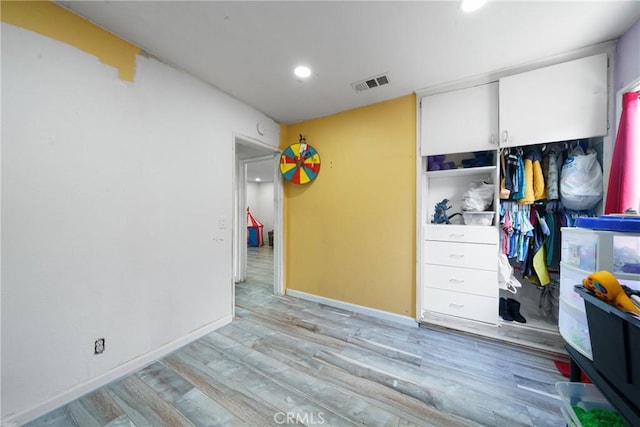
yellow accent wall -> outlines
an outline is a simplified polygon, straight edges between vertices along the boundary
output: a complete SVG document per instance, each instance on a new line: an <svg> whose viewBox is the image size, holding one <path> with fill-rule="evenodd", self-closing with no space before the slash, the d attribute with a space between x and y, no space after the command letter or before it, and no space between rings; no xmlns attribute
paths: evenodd
<svg viewBox="0 0 640 427"><path fill-rule="evenodd" d="M284 219L285 283L287 288L415 318L415 293L416 137L416 105L415 94L399 98L325 117L281 127L282 148L297 141L301 132L306 138L307 142L318 150L321 158L321 170L316 180L304 186L285 182Z"/></svg>
<svg viewBox="0 0 640 427"><path fill-rule="evenodd" d="M2 1L0 4L2 21L43 35L50 38L66 43L98 57L100 61L117 69L121 80L133 81L135 76L135 67L136 55L141 51L138 47L130 43L53 3L45 1Z"/></svg>

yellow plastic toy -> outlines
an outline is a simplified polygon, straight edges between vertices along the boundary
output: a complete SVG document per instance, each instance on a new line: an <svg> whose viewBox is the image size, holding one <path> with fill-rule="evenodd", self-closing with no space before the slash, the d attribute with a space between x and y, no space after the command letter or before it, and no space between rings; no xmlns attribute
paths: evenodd
<svg viewBox="0 0 640 427"><path fill-rule="evenodd" d="M613 303L617 307L624 311L629 311L640 315L640 310L626 294L618 281L614 275L608 271L603 270L591 274L583 280L583 287L594 292L599 299Z"/></svg>

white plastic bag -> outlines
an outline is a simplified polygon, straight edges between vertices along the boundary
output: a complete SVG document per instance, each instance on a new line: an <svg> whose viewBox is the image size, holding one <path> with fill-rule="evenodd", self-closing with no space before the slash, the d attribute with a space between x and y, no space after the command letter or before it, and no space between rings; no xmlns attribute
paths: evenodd
<svg viewBox="0 0 640 427"><path fill-rule="evenodd" d="M515 294L517 293L517 288L519 288L523 285L516 279L513 273L513 269L508 260L507 255L500 253L499 255L498 270L499 288L502 289L507 290Z"/></svg>
<svg viewBox="0 0 640 427"><path fill-rule="evenodd" d="M494 185L483 181L473 181L463 195L461 202L461 207L462 211L480 212L486 211L492 204L494 196Z"/></svg>
<svg viewBox="0 0 640 427"><path fill-rule="evenodd" d="M560 181L560 198L565 208L576 210L587 210L592 209L601 201L603 194L602 171L595 150L588 149L586 155L580 146L576 146L562 166Z"/></svg>

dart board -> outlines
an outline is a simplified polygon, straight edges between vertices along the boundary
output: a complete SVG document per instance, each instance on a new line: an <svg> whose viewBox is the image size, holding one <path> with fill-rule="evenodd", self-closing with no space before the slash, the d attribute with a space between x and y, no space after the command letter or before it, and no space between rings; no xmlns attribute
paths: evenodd
<svg viewBox="0 0 640 427"><path fill-rule="evenodd" d="M314 180L318 175L320 168L320 157L318 153L312 146L308 144L301 137L301 142L292 144L283 151L280 158L280 170L284 178L289 181L296 184L305 184Z"/></svg>

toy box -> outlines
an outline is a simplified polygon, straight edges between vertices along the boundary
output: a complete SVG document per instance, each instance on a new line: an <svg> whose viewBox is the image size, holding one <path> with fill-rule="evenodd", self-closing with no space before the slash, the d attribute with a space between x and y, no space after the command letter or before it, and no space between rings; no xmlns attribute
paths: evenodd
<svg viewBox="0 0 640 427"><path fill-rule="evenodd" d="M569 426L583 427L575 411L574 405L586 411L594 409L598 409L610 411L616 411L593 384L589 384L568 382L559 382L555 385L562 402L562 411Z"/></svg>
<svg viewBox="0 0 640 427"><path fill-rule="evenodd" d="M575 290L584 298L594 366L605 379L624 396L631 403L640 401L640 320L610 304L597 298L581 286L576 286Z"/></svg>

